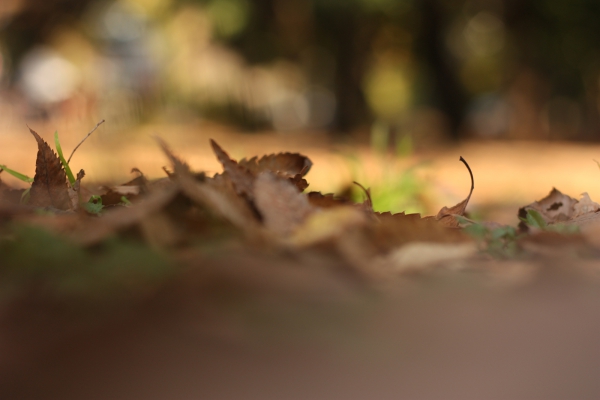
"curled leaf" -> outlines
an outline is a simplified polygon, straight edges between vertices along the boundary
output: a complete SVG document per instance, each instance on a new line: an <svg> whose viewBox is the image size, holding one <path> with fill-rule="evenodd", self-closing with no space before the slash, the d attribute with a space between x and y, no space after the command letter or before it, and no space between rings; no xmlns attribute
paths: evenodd
<svg viewBox="0 0 600 400"><path fill-rule="evenodd" d="M270 171L286 177L292 177L298 174L305 176L309 171L312 166L312 162L306 157L297 153L281 153L275 154L266 155L260 158L254 157L240 160L239 164L257 175L262 172L266 171Z"/></svg>
<svg viewBox="0 0 600 400"><path fill-rule="evenodd" d="M303 178L309 171L312 166L312 163L309 158L300 154L285 152L287 153L270 154L260 158L254 157L248 160L244 158L238 162L239 165L246 168L255 176L265 171L270 171L274 173L278 176L287 179L295 185L300 192L308 187L308 182Z"/></svg>

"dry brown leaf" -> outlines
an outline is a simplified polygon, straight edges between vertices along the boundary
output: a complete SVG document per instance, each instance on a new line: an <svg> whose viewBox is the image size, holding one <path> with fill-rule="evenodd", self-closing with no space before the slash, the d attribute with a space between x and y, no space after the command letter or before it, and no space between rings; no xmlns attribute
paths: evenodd
<svg viewBox="0 0 600 400"><path fill-rule="evenodd" d="M288 241L291 245L299 247L305 247L328 242L334 241L345 235L351 230L359 229L367 223L367 218L364 212L352 206L338 206L340 207L327 208L309 215L301 226L298 227Z"/></svg>
<svg viewBox="0 0 600 400"><path fill-rule="evenodd" d="M164 190L151 193L141 199L135 206L129 207L115 208L100 217L89 217L82 219L77 223L75 228L66 233L72 240L83 245L92 245L100 242L118 231L141 223L142 220L160 212L175 196L179 191L177 187L173 186Z"/></svg>
<svg viewBox="0 0 600 400"><path fill-rule="evenodd" d="M455 262L465 260L475 255L479 251L475 242L452 243L411 242L393 251L385 257L385 263L398 272L413 272L426 270L437 265L443 264L447 266Z"/></svg>
<svg viewBox="0 0 600 400"><path fill-rule="evenodd" d="M600 204L596 203L597 202L592 201L587 192L586 192L581 195L581 199L573 206L573 213L572 218L576 218L590 213L594 213L600 210Z"/></svg>
<svg viewBox="0 0 600 400"><path fill-rule="evenodd" d="M547 196L540 200L523 207L519 209L518 214L519 218L526 218L528 210L532 209L540 213L540 214L548 224L560 222L565 222L572 218L574 214L574 207L578 201L571 197L562 193L554 187ZM522 222L518 225L521 230L528 231L528 225Z"/></svg>
<svg viewBox="0 0 600 400"><path fill-rule="evenodd" d="M249 159L243 159L239 161L239 165L245 167L255 175L257 175L265 171L270 171L286 178L298 175L305 176L313 165L309 158L297 153L283 153L266 155L258 159L256 156Z"/></svg>
<svg viewBox="0 0 600 400"><path fill-rule="evenodd" d="M321 208L328 208L349 205L355 204L347 198L337 197L333 194L323 194L319 192L309 192L307 195L308 200L313 206Z"/></svg>
<svg viewBox="0 0 600 400"><path fill-rule="evenodd" d="M463 216L469 201L474 189L474 180L472 172L469 166L462 156L461 156L459 160L464 163L467 168L470 175L471 181L471 186L469 194L466 199L452 207L448 208L444 207L440 210L436 217L440 224L446 227L453 228L458 228L459 224L458 220L454 216L456 215Z"/></svg>
<svg viewBox="0 0 600 400"><path fill-rule="evenodd" d="M409 242L417 241L430 242L454 242L469 241L468 237L460 230L456 229L448 229L443 225L434 217L426 217L422 218L420 214L407 214L403 213L393 214L388 212L384 213L374 213L378 223L370 225L370 232L369 236L374 246L384 252L397 248Z"/></svg>
<svg viewBox="0 0 600 400"><path fill-rule="evenodd" d="M297 153L278 153L264 156L259 159L255 156L248 160L244 159L240 160L238 164L246 168L255 176L265 171L270 171L281 177L288 179L301 191L305 190L308 186L308 182L303 178L309 171L312 166L312 162L307 157Z"/></svg>
<svg viewBox="0 0 600 400"><path fill-rule="evenodd" d="M309 185L307 181L307 180L304 179L302 174L295 174L297 175L287 178L297 189L297 190L301 192L305 190Z"/></svg>
<svg viewBox="0 0 600 400"><path fill-rule="evenodd" d="M148 181L142 172L138 168L133 168L130 172L139 174L138 176L127 182L117 186L110 187L106 193L101 196L103 206L111 206L119 204L123 202L122 197L124 197L130 201L135 201L139 195L143 194L147 191L148 185Z"/></svg>
<svg viewBox="0 0 600 400"><path fill-rule="evenodd" d="M38 150L36 162L36 170L33 183L31 187L29 204L38 207L51 207L60 210L67 210L71 209L71 202L67 188L67 177L60 160L56 154L50 147L36 132L29 128L30 131L35 138L38 144Z"/></svg>
<svg viewBox="0 0 600 400"><path fill-rule="evenodd" d="M231 181L219 175L213 179L207 179L202 174L200 179L190 171L189 166L184 162L174 155L167 145L162 139L157 137L156 139L164 152L167 156L173 165L174 172L171 177L178 185L183 193L194 202L207 208L231 223L245 232L249 234L255 233L259 226L258 221L253 212L249 207L248 203L237 195Z"/></svg>
<svg viewBox="0 0 600 400"><path fill-rule="evenodd" d="M580 201L573 206L573 217L564 223L578 226L581 233L588 243L589 243L596 247L600 247L600 207L597 202L592 201L587 193L583 193Z"/></svg>
<svg viewBox="0 0 600 400"><path fill-rule="evenodd" d="M266 228L277 235L281 235L286 236L293 232L306 218L312 211L312 207L305 195L299 192L293 184L269 171L266 171L259 174L254 184L254 189L255 197L254 204L261 215Z"/></svg>
<svg viewBox="0 0 600 400"><path fill-rule="evenodd" d="M254 176L252 172L247 168L238 164L235 160L231 159L227 153L213 140L211 138L210 143L219 161L222 165L226 174L232 182L237 193L242 196L251 201L253 200L253 188Z"/></svg>

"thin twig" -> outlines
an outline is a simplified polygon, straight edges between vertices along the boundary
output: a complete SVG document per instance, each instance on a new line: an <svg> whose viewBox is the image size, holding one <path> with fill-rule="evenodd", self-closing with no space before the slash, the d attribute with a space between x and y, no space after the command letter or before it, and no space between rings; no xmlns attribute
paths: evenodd
<svg viewBox="0 0 600 400"><path fill-rule="evenodd" d="M103 123L106 121L103 118L101 121L97 123L95 127L87 134L73 150L67 161L67 165L69 163L71 159L75 152L88 137Z"/></svg>

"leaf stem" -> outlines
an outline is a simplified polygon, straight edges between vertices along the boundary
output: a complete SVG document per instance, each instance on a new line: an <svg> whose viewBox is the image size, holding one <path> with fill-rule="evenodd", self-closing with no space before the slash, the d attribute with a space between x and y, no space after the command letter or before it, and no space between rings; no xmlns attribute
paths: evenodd
<svg viewBox="0 0 600 400"><path fill-rule="evenodd" d="M474 189L474 179L473 174L470 167L466 161L461 155L459 159L459 160L464 163L464 164L468 170L471 180L471 193Z"/></svg>
<svg viewBox="0 0 600 400"><path fill-rule="evenodd" d="M105 121L103 118L101 121L97 123L95 127L87 134L73 150L67 161L68 164L75 152L81 145L101 124L105 122Z"/></svg>

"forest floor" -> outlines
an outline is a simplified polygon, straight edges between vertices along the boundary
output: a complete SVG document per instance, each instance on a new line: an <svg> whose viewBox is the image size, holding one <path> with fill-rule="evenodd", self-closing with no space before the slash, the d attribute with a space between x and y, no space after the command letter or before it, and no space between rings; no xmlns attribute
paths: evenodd
<svg viewBox="0 0 600 400"><path fill-rule="evenodd" d="M393 223L403 232L381 231L365 222L347 225L339 216L356 218L358 212L335 214L324 211L340 229L332 231L326 223L313 230L306 222L298 228L304 235L283 239L251 229L249 238L210 218L195 227L193 244L173 246L154 223L139 222L142 237L157 240L161 251L151 253L133 242L141 234L128 230L116 239L81 247L54 236L33 231L3 233L0 252L0 338L0 391L2 399L391 399L406 398L417 399L599 399L600 345L600 249L594 237L545 231L523 237L501 236L504 241L519 245L520 253L492 253L464 236L447 238L424 221L402 228L409 221L401 218ZM185 174L151 136L162 136L172 151L195 171L220 172L223 168L208 145L211 137L235 159L289 151L303 153L314 163L307 177L310 190L341 193L356 179L371 190L374 201L392 176L414 166L425 215L436 215L440 208L461 202L469 192L469 176L458 157L466 158L475 176L475 189L466 210L472 215L516 227L518 209L544 197L554 187L577 199L583 191L600 200L600 173L594 159L600 159L600 145L566 143L474 142L428 148L401 159L373 153L364 142L333 142L316 133L298 135L242 134L210 126L149 126L124 135L102 128L73 156L73 170L84 169L90 182L120 183L131 179L130 169L134 166L151 178L164 176L163 166L174 169L183 189ZM37 143L25 129L0 136L0 163L31 176L35 173ZM59 130L62 146L68 154L86 132L77 127ZM67 216L42 214L27 217L60 231ZM181 224L179 211L163 202L156 214ZM259 212L267 216L295 210L273 202L274 214L255 199ZM52 146L54 129L32 126ZM119 224L109 217L136 210L135 205L97 219ZM87 231L81 231L83 238L71 234L70 240L92 241ZM406 241L413 233L421 238L411 247ZM21 185L3 172L2 180L13 185ZM392 247L376 250L379 239ZM353 234L363 228L374 236ZM327 241L317 235L329 231ZM165 265L161 259L166 253L170 259ZM269 190L269 180L260 183Z"/></svg>
<svg viewBox="0 0 600 400"><path fill-rule="evenodd" d="M469 211L493 221L510 224L519 223L515 211L522 206L545 196L554 187L576 198L585 191L594 199L600 199L600 170L594 160L600 160L600 144L568 142L487 141L470 140L457 144L434 144L426 148L421 147L406 157L388 156L372 151L364 135L355 135L343 140L334 140L322 132L294 133L245 133L207 123L180 125L149 125L123 131L106 123L95 132L77 152L73 162L77 169L85 169L87 181L112 183L129 180L131 168L138 168L150 178L165 177L162 167L169 164L153 137L160 136L195 170L216 173L221 168L209 145L209 139L217 140L236 159L280 152L297 152L308 156L314 163L309 175L310 189L327 193L342 193L355 180L367 187L376 187L394 179L394 173L400 176L409 168L414 167L425 194L423 208L426 213L434 213L445 205L460 201L468 191L469 181L462 164L457 161L461 155L468 161L475 175L476 188L470 203ZM31 176L34 174L36 144L26 127L11 126L0 131L0 163ZM63 149L72 149L91 127L83 124L64 125L59 133ZM33 126L48 143L53 143L54 125ZM6 181L18 186L23 184L9 177L3 177Z"/></svg>

